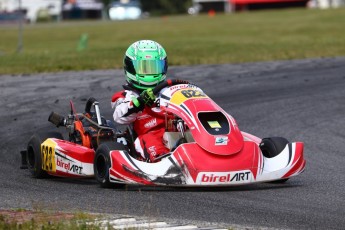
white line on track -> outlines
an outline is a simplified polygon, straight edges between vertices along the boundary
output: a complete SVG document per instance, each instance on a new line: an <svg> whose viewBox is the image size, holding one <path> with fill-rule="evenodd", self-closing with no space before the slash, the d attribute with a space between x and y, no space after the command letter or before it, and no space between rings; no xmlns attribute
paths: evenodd
<svg viewBox="0 0 345 230"><path fill-rule="evenodd" d="M130 217L127 217L123 218L116 218L114 219L110 218L99 220L92 221L87 223L89 225L95 225L105 230L112 229L121 230L119 229L147 230L145 229L154 230L189 230L200 229L198 230L206 229L219 230L223 230L223 229L215 227L199 228L198 226L194 225L187 225L169 224L165 222L159 221L155 222L143 220L138 220L134 218Z"/></svg>

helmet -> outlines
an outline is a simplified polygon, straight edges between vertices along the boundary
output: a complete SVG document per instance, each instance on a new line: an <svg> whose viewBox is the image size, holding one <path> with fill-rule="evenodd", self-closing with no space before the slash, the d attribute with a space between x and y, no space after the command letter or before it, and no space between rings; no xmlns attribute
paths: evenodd
<svg viewBox="0 0 345 230"><path fill-rule="evenodd" d="M125 54L124 61L124 69L126 77L126 81L132 86L140 90L144 90L149 88L153 88L161 82L165 80L168 67L167 56L166 52L162 46L155 41L147 40L140 40L130 45Z"/></svg>

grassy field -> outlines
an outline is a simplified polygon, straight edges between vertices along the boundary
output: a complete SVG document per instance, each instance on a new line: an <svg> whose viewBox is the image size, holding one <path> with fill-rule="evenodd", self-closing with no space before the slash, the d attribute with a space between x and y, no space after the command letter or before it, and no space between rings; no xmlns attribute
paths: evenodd
<svg viewBox="0 0 345 230"><path fill-rule="evenodd" d="M105 226L102 228L101 224L97 224L96 220L98 219L102 220L102 217L99 215L95 215L83 213L68 213L52 211L48 211L28 210L23 209L19 210L0 210L0 229L11 230L31 230L35 229L50 230L56 230L60 229L67 230L74 230L78 229L82 230L86 229L91 230L95 230L104 229L104 227L108 227L108 229L112 229L110 225L105 222Z"/></svg>
<svg viewBox="0 0 345 230"><path fill-rule="evenodd" d="M206 15L194 16L181 16L154 18L136 21L121 21L115 22L105 21L69 22L45 24L25 25L23 33L24 48L20 54L16 53L18 37L18 25L0 25L0 74L10 74L63 71L68 70L84 70L118 68L122 68L122 60L125 50L132 42L142 39L149 39L156 40L167 49L170 65L182 65L228 63L252 62L259 61L298 59L317 57L345 56L345 8L340 9L320 10L295 9L291 10L249 12L230 14L217 14L214 18ZM82 51L77 51L78 42L81 35L88 34L88 47Z"/></svg>

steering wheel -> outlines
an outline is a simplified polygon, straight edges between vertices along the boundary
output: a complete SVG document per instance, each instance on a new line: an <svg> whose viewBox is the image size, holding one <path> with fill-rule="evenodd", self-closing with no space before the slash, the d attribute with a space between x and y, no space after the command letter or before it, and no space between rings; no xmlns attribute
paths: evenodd
<svg viewBox="0 0 345 230"><path fill-rule="evenodd" d="M188 81L179 79L169 79L166 81L164 81L160 83L152 90L154 95L158 96L157 95L162 89L166 87L171 86L182 84L191 84ZM155 116L162 117L160 118L165 118L166 115L159 114L155 113L150 109L146 111L149 112L147 113L154 117ZM167 115L167 116L172 118L171 115Z"/></svg>
<svg viewBox="0 0 345 230"><path fill-rule="evenodd" d="M164 88L170 86L172 86L180 84L191 84L188 81L179 79L169 79L166 81L164 81L159 84L152 90L154 94L155 95L156 95Z"/></svg>

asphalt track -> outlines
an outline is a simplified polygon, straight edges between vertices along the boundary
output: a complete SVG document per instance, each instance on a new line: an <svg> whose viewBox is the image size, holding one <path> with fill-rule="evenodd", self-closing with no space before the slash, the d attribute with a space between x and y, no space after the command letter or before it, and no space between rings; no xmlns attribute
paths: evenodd
<svg viewBox="0 0 345 230"><path fill-rule="evenodd" d="M199 226L210 223L215 223L219 226L253 226L257 228L297 229L345 229L345 65L345 57L306 60L285 61L231 65L210 65L175 67L170 68L170 77L190 80L203 88L205 92L229 113L234 116L242 130L261 137L274 136L283 136L292 141L301 141L305 143L306 171L301 175L290 180L284 184L257 184L238 187L211 189L189 189L129 187L123 190L101 189L94 180L50 179L39 180L31 178L27 171L19 169L20 162L19 151L24 148L31 134L37 130L56 129L46 119L52 110L67 115L70 98L74 101L79 112L83 109L86 100L90 95L98 99L104 116L111 118L110 98L113 92L120 89L123 81L122 70L95 71L13 76L3 75L0 80L0 118L1 124L0 141L0 209L23 208L70 210L126 214L164 220L173 220L182 223L195 223Z"/></svg>

